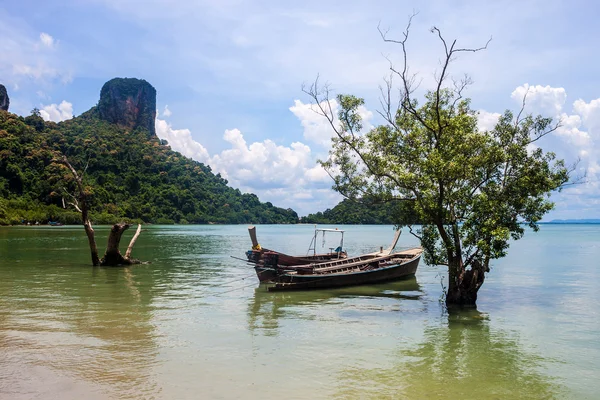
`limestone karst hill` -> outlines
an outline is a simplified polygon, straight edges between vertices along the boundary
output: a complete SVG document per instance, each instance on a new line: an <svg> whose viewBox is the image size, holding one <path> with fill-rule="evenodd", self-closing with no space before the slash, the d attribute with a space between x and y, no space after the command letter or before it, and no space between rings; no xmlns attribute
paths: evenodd
<svg viewBox="0 0 600 400"><path fill-rule="evenodd" d="M114 78L104 84L101 90L100 97L97 108L99 117L101 119L128 129L142 128L147 130L150 135L155 135L156 101L156 91L154 87L144 80L132 78Z"/></svg>
<svg viewBox="0 0 600 400"><path fill-rule="evenodd" d="M68 204L70 200L68 193L73 189L73 179L62 164L56 162L58 156L66 155L72 164L81 171L85 170L85 182L91 195L92 219L97 223L111 223L122 219L139 220L152 223L297 223L298 217L294 210L275 207L270 203L261 203L255 194L243 194L238 190L227 186L228 182L206 165L189 159L174 151L155 135L156 90L146 81L130 78L116 78L103 85L98 105L70 120L59 123L45 122L38 113L23 117L0 109L0 224L45 223L50 220L66 223L80 223L79 215Z"/></svg>
<svg viewBox="0 0 600 400"><path fill-rule="evenodd" d="M5 86L1 84L0 85L0 110L8 111L10 102L8 94Z"/></svg>

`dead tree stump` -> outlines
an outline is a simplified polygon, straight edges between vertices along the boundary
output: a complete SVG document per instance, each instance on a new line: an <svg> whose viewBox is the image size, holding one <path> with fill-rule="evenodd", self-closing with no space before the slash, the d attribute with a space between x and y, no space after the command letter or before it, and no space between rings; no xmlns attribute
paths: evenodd
<svg viewBox="0 0 600 400"><path fill-rule="evenodd" d="M129 257L125 257L120 253L119 246L122 234L130 227L130 224L121 223L113 225L110 232L107 244L107 248L105 254L100 263L101 266L132 265L131 264L139 263L139 261L130 259Z"/></svg>

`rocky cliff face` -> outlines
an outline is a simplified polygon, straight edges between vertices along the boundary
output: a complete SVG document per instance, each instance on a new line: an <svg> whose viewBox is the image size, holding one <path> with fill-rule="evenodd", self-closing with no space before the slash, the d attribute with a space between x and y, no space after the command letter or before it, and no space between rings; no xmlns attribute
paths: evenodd
<svg viewBox="0 0 600 400"><path fill-rule="evenodd" d="M9 105L10 103L8 94L6 89L4 85L0 84L0 110L3 110L8 111Z"/></svg>
<svg viewBox="0 0 600 400"><path fill-rule="evenodd" d="M156 91L154 87L146 81L134 78L114 78L104 84L101 90L100 99L98 106L98 110L100 118L109 122L120 125L132 130L139 127L143 128L149 131L150 136L155 135L156 101Z"/></svg>

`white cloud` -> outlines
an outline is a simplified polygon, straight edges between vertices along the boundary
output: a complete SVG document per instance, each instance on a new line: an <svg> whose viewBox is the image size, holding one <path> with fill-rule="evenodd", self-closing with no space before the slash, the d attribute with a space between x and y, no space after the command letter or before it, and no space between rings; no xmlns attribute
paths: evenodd
<svg viewBox="0 0 600 400"><path fill-rule="evenodd" d="M200 162L206 163L209 159L209 155L207 149L192 138L191 133L189 129L173 129L171 125L165 121L157 118L155 122L155 127L157 136L168 141L172 149L179 152L185 156Z"/></svg>
<svg viewBox="0 0 600 400"><path fill-rule="evenodd" d="M310 148L299 142L292 143L290 147L278 145L269 140L247 144L241 132L237 129L225 130L224 140L231 144L231 149L225 150L211 158L211 166L229 180L234 186L239 187L258 189L275 188L286 188L293 190L293 185L304 186L304 170L314 166Z"/></svg>
<svg viewBox="0 0 600 400"><path fill-rule="evenodd" d="M579 129L582 125L582 120L580 115L567 115L566 113L562 113L560 117L560 122L561 126L556 130L556 135L564 138L566 142L579 148L588 147L591 143L591 139L589 133Z"/></svg>
<svg viewBox="0 0 600 400"><path fill-rule="evenodd" d="M482 131L490 131L494 128L498 121L501 115L500 113L496 113L488 112L480 109L477 116L478 120L478 128Z"/></svg>
<svg viewBox="0 0 600 400"><path fill-rule="evenodd" d="M597 140L600 140L600 98L591 101L587 103L583 100L580 99L574 102L573 109L575 113L580 115L583 123L590 130L590 134Z"/></svg>
<svg viewBox="0 0 600 400"><path fill-rule="evenodd" d="M300 121L304 129L304 138L309 141L324 147L329 147L331 144L331 138L335 134L331 125L327 119L321 114L318 105L310 103L306 104L299 100L294 100L294 106L288 108ZM358 107L358 113L362 119L363 128L361 132L365 132L373 128L370 121L373 117L373 113L363 106ZM334 117L334 125L339 127L339 120L337 116L339 105L335 99L331 99L328 104L326 100L319 104L328 113L330 109Z"/></svg>
<svg viewBox="0 0 600 400"><path fill-rule="evenodd" d="M525 111L529 113L533 112L541 114L546 117L554 117L560 114L566 101L566 92L564 88L556 88L549 86L543 86L539 85L531 86L526 83L523 85L518 87L512 92L511 96L520 106L525 98Z"/></svg>
<svg viewBox="0 0 600 400"><path fill-rule="evenodd" d="M304 138L307 140L325 147L331 144L331 138L334 133L329 121L322 115L317 112L318 106L311 104L305 104L299 100L294 100L294 106L290 107L289 109L300 121L304 129ZM334 123L338 124L339 122L337 118L337 109L338 105L336 100L333 99L328 102L322 102L321 105L324 109L328 110L330 105L335 117Z"/></svg>
<svg viewBox="0 0 600 400"><path fill-rule="evenodd" d="M156 136L168 141L172 149L188 157L209 165L215 173L220 173L222 177L228 180L230 185L243 191L257 194L262 201L269 201L278 206L292 208L302 215L331 207L339 201L339 196L330 190L331 180L325 171L318 165L310 147L300 142L294 142L289 146L279 145L269 139L259 142L247 143L240 129L226 129L222 137L230 147L211 157L203 145L193 139L189 129L174 129L167 121L156 118Z"/></svg>
<svg viewBox="0 0 600 400"><path fill-rule="evenodd" d="M59 122L67 120L73 118L73 105L69 102L64 100L59 104L52 104L44 106L40 109L40 114L45 121L50 121Z"/></svg>
<svg viewBox="0 0 600 400"><path fill-rule="evenodd" d="M168 107L168 105L165 105L164 109L162 114L163 114L164 117L170 117L172 114L171 110Z"/></svg>
<svg viewBox="0 0 600 400"><path fill-rule="evenodd" d="M315 165L314 167L306 170L304 174L305 179L309 182L320 183L324 183L331 186L332 180L327 171L319 165Z"/></svg>
<svg viewBox="0 0 600 400"><path fill-rule="evenodd" d="M40 35L40 41L42 45L49 48L53 48L54 47L56 42L52 36L46 33L42 32Z"/></svg>
<svg viewBox="0 0 600 400"><path fill-rule="evenodd" d="M570 218L598 218L600 207L600 167L598 163L600 156L600 99L595 99L589 102L580 99L573 102L573 113L564 112L567 94L565 89L539 85L531 86L526 84L515 89L511 97L521 103L523 94L527 93L526 106L525 112L554 118L555 122L560 122L560 126L554 132L535 144L541 147L546 151L553 151L569 165L579 159L577 170L573 172L572 180L586 174L586 179L581 183L566 187L562 192L553 194L552 198L556 205L556 209L545 219Z"/></svg>
<svg viewBox="0 0 600 400"><path fill-rule="evenodd" d="M510 96L521 105L526 94L526 100L525 112L554 118L555 122L559 122L559 126L553 134L554 138L559 138L563 144L555 143L548 137L548 146L564 156L580 155L585 157L600 150L596 148L597 144L592 139L593 133L600 131L600 99L587 103L580 99L573 103L573 114L569 114L563 111L566 102L567 94L565 89L546 86L525 84L516 88Z"/></svg>

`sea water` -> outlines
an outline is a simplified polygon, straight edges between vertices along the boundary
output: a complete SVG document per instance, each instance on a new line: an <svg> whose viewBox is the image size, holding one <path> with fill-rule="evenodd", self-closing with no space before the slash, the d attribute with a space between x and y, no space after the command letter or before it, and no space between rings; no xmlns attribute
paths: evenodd
<svg viewBox="0 0 600 400"><path fill-rule="evenodd" d="M538 233L528 231L523 239L512 243L506 258L495 261L479 294L477 309L448 314L441 299L447 277L444 267L426 266L422 260L415 278L395 283L320 291L270 293L260 286L252 268L240 259L251 246L246 226L146 226L134 249L133 256L150 263L124 268L92 267L83 227L0 227L0 399L282 399L600 399L600 272L600 225L543 225ZM263 246L298 255L306 253L315 229L312 225L258 225L258 240ZM350 256L389 246L394 234L392 226L336 226L345 231L344 244ZM317 251L328 251L340 237L329 232L325 242L317 242ZM405 230L396 248L418 245L418 241ZM100 249L105 245L109 228L96 228ZM121 241L124 248L133 231Z"/></svg>

